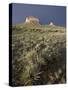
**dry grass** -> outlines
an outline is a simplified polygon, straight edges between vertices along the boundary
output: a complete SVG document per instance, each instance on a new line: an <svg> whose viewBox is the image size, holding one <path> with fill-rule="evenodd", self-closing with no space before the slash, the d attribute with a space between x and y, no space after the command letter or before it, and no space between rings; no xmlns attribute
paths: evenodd
<svg viewBox="0 0 68 90"><path fill-rule="evenodd" d="M13 74L13 75L12 79L13 83L14 86L25 85L23 86L28 85L39 85L50 84L54 84L65 83L66 81L66 67L65 69L66 63L66 34L65 29L64 27L54 26L54 27L46 25L44 27L43 25L39 27L35 26L35 28L33 27L29 28L25 25L21 26L23 25L15 25L17 26L13 26L12 37L12 56L13 54L12 58L13 58L12 62L13 72L12 70Z"/></svg>

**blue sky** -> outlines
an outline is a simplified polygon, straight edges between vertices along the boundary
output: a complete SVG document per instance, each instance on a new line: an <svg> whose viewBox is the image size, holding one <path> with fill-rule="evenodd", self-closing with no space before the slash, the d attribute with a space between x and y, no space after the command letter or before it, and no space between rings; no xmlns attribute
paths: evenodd
<svg viewBox="0 0 68 90"><path fill-rule="evenodd" d="M54 6L42 5L38 5L24 4L19 4L13 3L12 8L12 23L14 24L23 23L24 22L26 17L29 16L34 16L38 18L39 18L41 24L50 24L48 23L52 21L54 24L62 26L66 26L66 7L64 6Z"/></svg>

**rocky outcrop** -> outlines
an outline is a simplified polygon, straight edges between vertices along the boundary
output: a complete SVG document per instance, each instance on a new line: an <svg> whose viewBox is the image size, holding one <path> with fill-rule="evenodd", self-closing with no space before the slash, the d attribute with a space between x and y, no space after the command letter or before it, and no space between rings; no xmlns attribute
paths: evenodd
<svg viewBox="0 0 68 90"><path fill-rule="evenodd" d="M49 23L50 26L54 26L54 23L52 22Z"/></svg>
<svg viewBox="0 0 68 90"><path fill-rule="evenodd" d="M26 18L25 22L28 23L39 23L39 19L33 16L30 16L26 17Z"/></svg>

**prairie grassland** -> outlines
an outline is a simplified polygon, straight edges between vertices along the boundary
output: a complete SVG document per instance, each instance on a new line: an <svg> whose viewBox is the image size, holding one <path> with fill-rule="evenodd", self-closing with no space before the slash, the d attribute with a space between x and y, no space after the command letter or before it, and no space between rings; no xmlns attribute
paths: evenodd
<svg viewBox="0 0 68 90"><path fill-rule="evenodd" d="M39 26L34 26L36 27L29 25L24 25L20 24L22 25L17 25L12 27L12 73L13 73L12 77L12 81L14 86L19 86L24 85L22 86L33 85L37 85L54 84L65 83L66 81L66 29L64 27L56 26L43 25Z"/></svg>

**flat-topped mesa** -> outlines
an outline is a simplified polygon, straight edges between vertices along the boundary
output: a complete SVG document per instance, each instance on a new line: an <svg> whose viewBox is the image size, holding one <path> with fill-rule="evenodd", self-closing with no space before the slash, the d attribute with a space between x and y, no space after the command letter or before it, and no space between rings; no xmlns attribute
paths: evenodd
<svg viewBox="0 0 68 90"><path fill-rule="evenodd" d="M25 23L31 23L29 24L34 23L38 23L39 25L39 19L33 16L30 16L26 17Z"/></svg>

